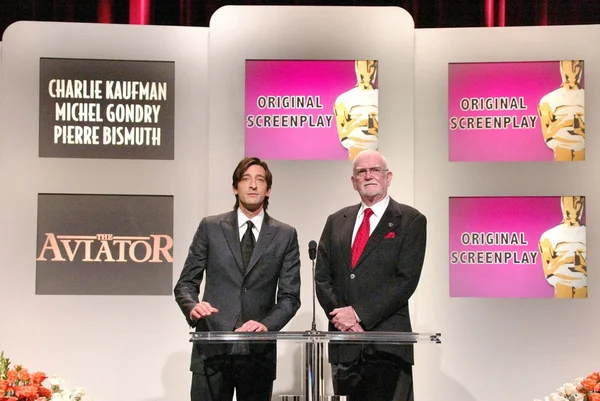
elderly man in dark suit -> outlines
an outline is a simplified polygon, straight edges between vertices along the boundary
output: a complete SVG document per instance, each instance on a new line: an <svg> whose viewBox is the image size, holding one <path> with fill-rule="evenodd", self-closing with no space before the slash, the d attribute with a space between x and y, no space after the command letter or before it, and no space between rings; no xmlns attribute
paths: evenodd
<svg viewBox="0 0 600 401"><path fill-rule="evenodd" d="M300 308L300 270L299 249L296 229L276 220L266 213L272 182L272 175L266 163L258 158L244 158L234 170L232 184L236 200L234 211L202 219L193 240L180 277L174 289L176 300L190 325L198 331L222 331L257 332L281 330ZM276 370L276 344L208 344L194 343L191 364L192 378L191 401L231 401L235 390L238 401L270 401ZM200 286L206 274L206 279L203 297L199 303Z"/></svg>
<svg viewBox="0 0 600 401"><path fill-rule="evenodd" d="M424 259L426 240L426 217L414 208L396 202L388 196L387 189L392 179L392 172L388 170L386 159L378 151L366 150L358 154L353 163L352 185L362 198L360 204L344 208L329 216L320 239L316 267L316 288L318 299L330 320L329 329L347 332L378 331L411 332L408 301L417 287ZM337 395L347 395L351 401L370 401L413 400L412 380L413 346L378 345L330 344L329 351L334 389Z"/></svg>

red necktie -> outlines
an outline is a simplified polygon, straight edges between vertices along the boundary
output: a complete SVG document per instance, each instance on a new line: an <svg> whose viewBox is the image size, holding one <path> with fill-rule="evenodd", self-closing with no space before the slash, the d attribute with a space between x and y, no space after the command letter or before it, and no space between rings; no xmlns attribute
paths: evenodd
<svg viewBox="0 0 600 401"><path fill-rule="evenodd" d="M366 244L369 238L370 232L370 224L369 220L373 212L371 208L365 208L364 213L363 220L357 232L352 248L352 268L355 267Z"/></svg>

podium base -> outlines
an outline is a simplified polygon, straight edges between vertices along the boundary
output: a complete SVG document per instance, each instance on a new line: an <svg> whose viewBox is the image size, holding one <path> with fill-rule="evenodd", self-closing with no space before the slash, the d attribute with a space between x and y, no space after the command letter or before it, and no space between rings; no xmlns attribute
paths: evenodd
<svg viewBox="0 0 600 401"><path fill-rule="evenodd" d="M280 401L303 401L302 396L300 395L280 395L279 398ZM347 396L339 395L328 395L323 398L323 401L345 401L347 400Z"/></svg>

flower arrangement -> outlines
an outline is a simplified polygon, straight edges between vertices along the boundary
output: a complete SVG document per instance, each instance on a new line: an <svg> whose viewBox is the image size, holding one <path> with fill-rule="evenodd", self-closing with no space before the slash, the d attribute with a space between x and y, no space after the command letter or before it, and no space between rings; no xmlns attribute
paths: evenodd
<svg viewBox="0 0 600 401"><path fill-rule="evenodd" d="M600 372L594 372L583 378L578 378L572 383L567 383L557 389L556 392L551 394L543 399L543 401L600 401ZM542 401L538 399L533 401Z"/></svg>
<svg viewBox="0 0 600 401"><path fill-rule="evenodd" d="M20 365L15 365L12 369L10 366L10 360L4 356L4 352L0 352L0 401L84 401L84 392L82 388L75 388L71 391L67 391L62 389L64 382L60 377L56 376L49 378L42 372L31 373Z"/></svg>

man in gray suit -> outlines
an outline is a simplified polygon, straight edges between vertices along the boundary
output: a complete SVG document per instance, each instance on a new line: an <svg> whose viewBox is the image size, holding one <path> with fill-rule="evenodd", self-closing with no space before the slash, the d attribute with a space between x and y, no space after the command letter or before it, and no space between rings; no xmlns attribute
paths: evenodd
<svg viewBox="0 0 600 401"><path fill-rule="evenodd" d="M361 331L412 332L408 302L418 283L424 259L426 240L426 217L414 208L396 202L386 194L392 179L392 172L388 170L386 159L375 150L364 150L355 158L351 180L361 199L360 204L344 208L329 216L320 239L316 267L316 289L318 298L329 319L329 330L363 332ZM377 345L329 344L329 360L332 365L333 383L336 394L349 396L350 401L368 401L413 400L412 382L413 346Z"/></svg>
<svg viewBox="0 0 600 401"><path fill-rule="evenodd" d="M266 213L272 182L272 175L265 161L252 157L242 159L233 173L232 184L236 200L234 211L203 218L194 237L180 277L174 289L176 300L190 325L198 331L219 331L258 332L282 330L300 307L300 270L299 249L296 229L274 219ZM276 344L214 344L197 342L193 346L191 364L192 378L191 401L232 401L234 390L238 401L270 401L276 370ZM206 274L206 280L202 301L199 302L200 286Z"/></svg>

